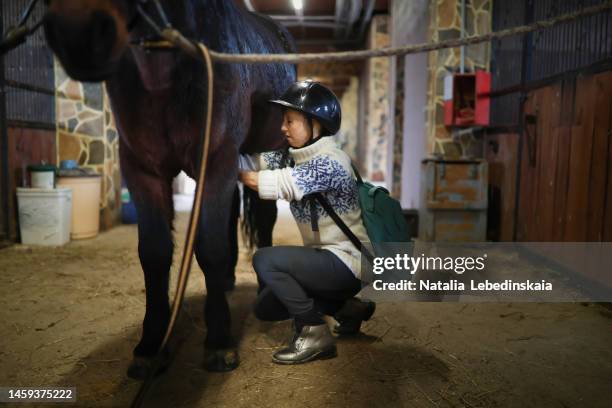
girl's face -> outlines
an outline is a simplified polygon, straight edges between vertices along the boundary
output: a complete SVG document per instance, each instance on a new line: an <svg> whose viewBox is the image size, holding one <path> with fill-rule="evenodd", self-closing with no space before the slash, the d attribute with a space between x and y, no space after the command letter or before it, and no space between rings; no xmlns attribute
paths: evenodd
<svg viewBox="0 0 612 408"><path fill-rule="evenodd" d="M284 114L284 118L281 130L286 137L290 146L294 148L301 148L310 140L311 132L310 126L308 120L305 115L298 111L287 109ZM313 125L315 133L315 137L318 136L316 130L318 123L313 119Z"/></svg>

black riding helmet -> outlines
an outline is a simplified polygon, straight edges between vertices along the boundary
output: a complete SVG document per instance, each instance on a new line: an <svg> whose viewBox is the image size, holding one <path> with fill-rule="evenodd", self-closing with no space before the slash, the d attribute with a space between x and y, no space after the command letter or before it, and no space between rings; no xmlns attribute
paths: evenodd
<svg viewBox="0 0 612 408"><path fill-rule="evenodd" d="M318 120L322 127L321 136L330 136L334 135L339 131L341 123L341 109L340 104L336 96L330 89L319 83L309 80L294 82L278 100L271 100L270 102L276 104L302 112L309 118Z"/></svg>

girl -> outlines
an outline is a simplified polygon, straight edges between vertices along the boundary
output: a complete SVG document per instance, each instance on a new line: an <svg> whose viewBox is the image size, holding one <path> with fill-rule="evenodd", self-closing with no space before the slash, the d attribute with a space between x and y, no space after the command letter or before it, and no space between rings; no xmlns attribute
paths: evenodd
<svg viewBox="0 0 612 408"><path fill-rule="evenodd" d="M264 287L258 295L254 312L259 319L272 321L294 318L296 332L288 347L274 353L273 361L280 364L294 364L307 362L319 358L336 357L335 339L322 318L324 314L332 316L339 322L333 330L339 334L354 334L358 332L362 321L368 320L374 312L374 302L363 302L354 297L360 290L361 253L320 206L309 194L320 193L326 198L339 216L362 242L369 240L362 222L355 181L350 159L336 144L332 136L340 129L341 113L339 102L331 90L316 82L302 81L292 85L279 100L270 101L285 107L282 129L290 146L287 152L275 152L263 153L257 158L259 171L240 171L240 180L247 186L259 192L260 198L273 200L282 199L290 201L291 210L303 238L304 246L284 246L261 248L253 256L253 266Z"/></svg>

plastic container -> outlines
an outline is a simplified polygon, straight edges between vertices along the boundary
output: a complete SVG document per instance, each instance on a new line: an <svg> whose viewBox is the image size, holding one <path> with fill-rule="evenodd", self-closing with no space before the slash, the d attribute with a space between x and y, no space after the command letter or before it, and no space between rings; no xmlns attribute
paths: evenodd
<svg viewBox="0 0 612 408"><path fill-rule="evenodd" d="M121 196L122 206L122 224L137 224L137 215L136 208L134 203L131 199L130 193L125 184L122 184Z"/></svg>
<svg viewBox="0 0 612 408"><path fill-rule="evenodd" d="M28 165L28 170L31 176L31 188L49 189L53 189L55 186L55 179L56 167L52 165L46 164Z"/></svg>
<svg viewBox="0 0 612 408"><path fill-rule="evenodd" d="M57 185L63 187L71 188L73 196L72 223L71 238L76 240L95 237L99 233L100 213L101 176L97 175L81 175L72 177L58 176Z"/></svg>
<svg viewBox="0 0 612 408"><path fill-rule="evenodd" d="M78 165L76 161L74 160L62 160L60 163L60 169L63 170L70 170L77 169L78 167Z"/></svg>
<svg viewBox="0 0 612 408"><path fill-rule="evenodd" d="M22 244L31 245L60 246L70 242L72 199L72 191L67 188L45 189L23 188L17 188L18 209L21 238Z"/></svg>

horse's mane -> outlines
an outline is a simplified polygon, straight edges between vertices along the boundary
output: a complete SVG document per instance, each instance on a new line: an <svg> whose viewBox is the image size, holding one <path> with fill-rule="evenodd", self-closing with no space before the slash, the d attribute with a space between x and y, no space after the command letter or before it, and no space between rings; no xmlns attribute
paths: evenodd
<svg viewBox="0 0 612 408"><path fill-rule="evenodd" d="M270 23L264 23L262 18L246 10L239 8L232 0L186 0L186 15L191 17L191 21L186 21L189 30L210 47L218 51L229 53L278 53L288 51L279 46L278 37L280 33L288 35L285 29L277 25L274 30L270 30Z"/></svg>
<svg viewBox="0 0 612 408"><path fill-rule="evenodd" d="M291 37L287 30L270 19L240 8L231 0L185 0L181 2L175 0L164 3L170 18L175 26L188 37L198 39L215 51L230 53L282 53L295 51ZM252 66L245 64L225 64L217 74L223 76L231 76L235 87L247 83L250 76L255 75L263 76L267 83L276 83L279 78L295 77L295 66L287 64L268 64L264 66ZM191 68L183 67L177 86L177 106L200 105L196 101L204 95L201 88L204 83L203 69L193 66ZM279 96L285 88L273 90L274 96ZM223 78L219 78L220 82L227 83Z"/></svg>

